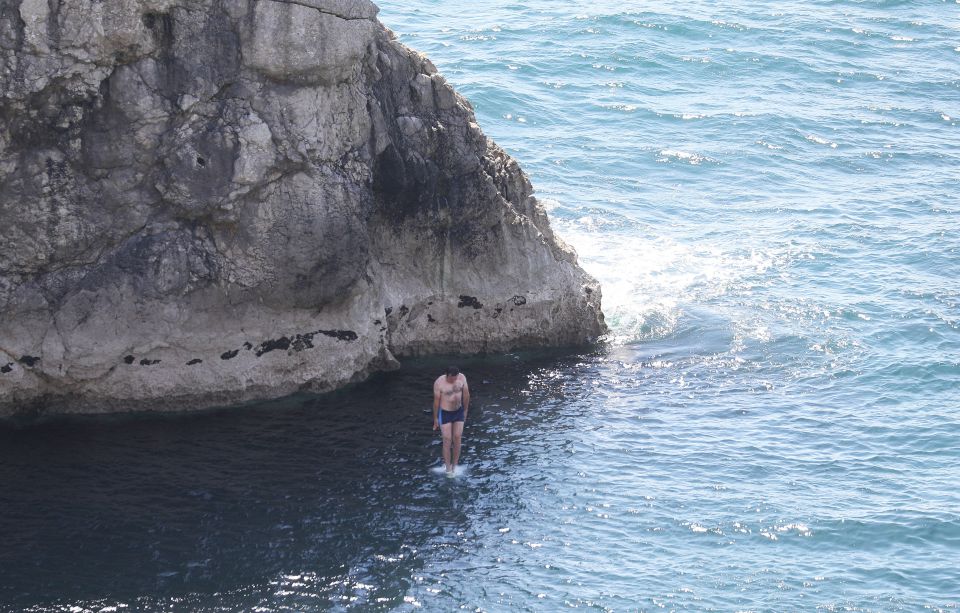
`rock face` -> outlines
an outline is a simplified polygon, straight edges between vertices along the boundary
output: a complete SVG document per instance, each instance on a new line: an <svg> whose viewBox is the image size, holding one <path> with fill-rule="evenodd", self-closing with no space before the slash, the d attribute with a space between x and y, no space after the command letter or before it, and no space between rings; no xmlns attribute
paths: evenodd
<svg viewBox="0 0 960 613"><path fill-rule="evenodd" d="M376 19L377 8L366 0L0 0L0 414L198 408L305 390L327 391L380 369L395 367L399 356L508 350L520 346L582 344L604 332L598 284L577 266L575 253L555 237L526 177L511 158L483 135L466 100L456 94L427 58L403 46Z"/></svg>

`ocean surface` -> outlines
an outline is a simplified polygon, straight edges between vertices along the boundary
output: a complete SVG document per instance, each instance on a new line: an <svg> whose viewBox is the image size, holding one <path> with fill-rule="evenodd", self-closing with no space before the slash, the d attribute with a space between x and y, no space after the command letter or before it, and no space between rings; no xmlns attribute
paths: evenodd
<svg viewBox="0 0 960 613"><path fill-rule="evenodd" d="M245 408L190 416L97 418L0 429L0 611L198 611L370 610L427 611L959 611L960 601L960 3L931 0L895 1L676 2L391 0L379 2L381 18L404 43L426 53L475 108L479 124L526 169L560 236L577 249L583 266L601 281L610 336L596 351L520 353L461 360L474 394L460 476L448 481L438 471L440 443L430 427L430 385L447 359L409 361L402 370L327 396L299 396Z"/></svg>

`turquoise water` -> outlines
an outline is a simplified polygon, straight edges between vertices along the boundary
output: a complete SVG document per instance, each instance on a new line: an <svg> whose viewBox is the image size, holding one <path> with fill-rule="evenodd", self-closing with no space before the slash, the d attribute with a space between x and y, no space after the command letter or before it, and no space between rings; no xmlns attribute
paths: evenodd
<svg viewBox="0 0 960 613"><path fill-rule="evenodd" d="M230 412L160 419L87 420L0 431L0 608L14 610L432 610L956 611L960 606L960 60L960 5L946 2L513 2L380 2L381 18L407 44L426 53L473 105L483 130L519 160L550 210L556 232L578 250L582 265L602 282L610 336L605 346L588 353L515 354L465 360L476 402L465 435L465 473L450 482L436 474L440 444L429 428L429 386L444 361L421 361L331 396L293 398Z"/></svg>
<svg viewBox="0 0 960 613"><path fill-rule="evenodd" d="M381 3L383 20L409 45L425 52L473 104L484 131L520 160L550 210L558 233L578 249L583 266L600 279L613 339L607 354L560 378L577 402L559 411L576 425L558 450L542 444L542 488L512 522L515 536L492 547L503 563L463 576L444 603L471 602L476 582L485 585L483 607L504 591L511 606L542 608L753 610L912 610L960 607L960 276L960 6L945 2L601 2L477 2L467 11L441 2ZM465 557L480 568L495 555L480 549Z"/></svg>

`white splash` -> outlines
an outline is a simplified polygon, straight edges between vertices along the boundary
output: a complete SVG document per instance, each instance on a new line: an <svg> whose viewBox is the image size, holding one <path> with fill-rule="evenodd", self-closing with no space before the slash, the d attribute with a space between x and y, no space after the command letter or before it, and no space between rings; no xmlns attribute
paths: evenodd
<svg viewBox="0 0 960 613"><path fill-rule="evenodd" d="M577 250L581 265L601 282L603 308L611 333L608 339L613 345L666 337L674 331L686 305L721 296L747 276L763 273L774 264L774 256L760 249L734 253L731 248L708 245L682 245L662 236L652 227L635 227L622 233L623 221L613 221L595 216L586 215L571 221L556 217L555 226L559 235ZM750 338L767 338L771 332L759 322L745 322L739 334ZM548 208L555 207L557 203L542 199Z"/></svg>

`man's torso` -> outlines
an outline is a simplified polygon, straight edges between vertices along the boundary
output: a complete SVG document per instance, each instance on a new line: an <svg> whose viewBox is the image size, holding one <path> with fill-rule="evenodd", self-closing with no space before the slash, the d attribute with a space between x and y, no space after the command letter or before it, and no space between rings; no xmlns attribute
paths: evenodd
<svg viewBox="0 0 960 613"><path fill-rule="evenodd" d="M465 377L461 372L457 377L453 383L448 383L446 375L442 375L437 381L437 385L440 392L440 408L447 411L455 411L462 405L462 394L465 382Z"/></svg>

